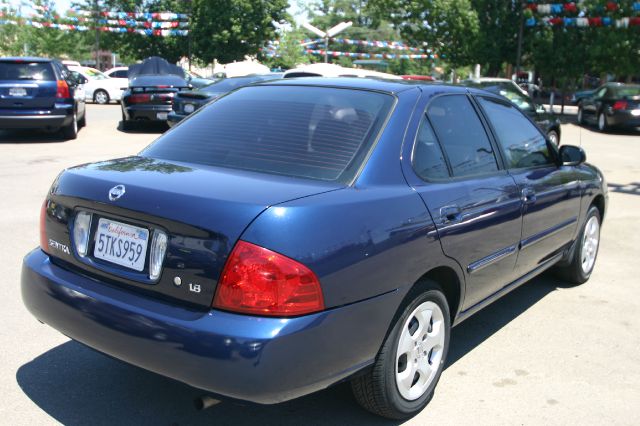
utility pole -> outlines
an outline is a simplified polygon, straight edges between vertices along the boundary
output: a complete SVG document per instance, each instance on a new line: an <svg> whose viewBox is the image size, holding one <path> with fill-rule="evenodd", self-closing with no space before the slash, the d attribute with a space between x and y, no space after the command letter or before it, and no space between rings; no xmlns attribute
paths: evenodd
<svg viewBox="0 0 640 426"><path fill-rule="evenodd" d="M524 4L523 0L518 3L520 10L518 11L519 21L518 43L517 46L516 70L516 77L520 71L523 39L524 21L525 18L523 13L524 9Z"/></svg>
<svg viewBox="0 0 640 426"><path fill-rule="evenodd" d="M93 6L95 30L95 49L96 65L96 69L100 70L100 46L99 23L100 12L99 5L99 0L93 0Z"/></svg>
<svg viewBox="0 0 640 426"><path fill-rule="evenodd" d="M189 21L188 30L188 60L189 64L188 66L188 70L191 71L192 67L192 38L191 33L192 23L193 1L194 0L189 0L189 16L188 23Z"/></svg>
<svg viewBox="0 0 640 426"><path fill-rule="evenodd" d="M328 56L329 44L330 38L336 35L354 24L350 21L348 22L342 22L331 28L325 31L323 31L308 23L302 23L303 27L319 36L323 38L325 42L325 47L324 62L328 64Z"/></svg>

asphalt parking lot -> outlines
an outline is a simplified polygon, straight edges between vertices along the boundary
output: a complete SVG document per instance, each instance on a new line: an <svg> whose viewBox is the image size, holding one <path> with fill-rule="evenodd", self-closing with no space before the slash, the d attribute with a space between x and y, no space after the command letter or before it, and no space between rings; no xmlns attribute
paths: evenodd
<svg viewBox="0 0 640 426"><path fill-rule="evenodd" d="M602 168L610 186L610 202L603 230L598 263L590 281L580 287L570 287L549 274L534 279L454 329L449 362L429 407L406 424L416 425L429 424L637 424L640 415L640 280L637 269L640 243L640 132L629 132L606 135L568 123L563 125L562 143L584 146L589 161ZM74 342L54 330L37 322L24 308L20 297L19 282L22 256L38 245L38 212L48 187L61 169L77 164L134 154L162 133L163 127L143 128L127 133L118 130L119 106L88 105L88 126L80 131L78 140L64 142L51 135L0 131L0 257L2 265L0 348L0 424L116 424L189 425L193 424L272 425L369 425L398 424L371 416L358 407L345 384L318 393L277 406L258 406L224 402L202 413L194 410L192 400L203 392L106 357Z"/></svg>

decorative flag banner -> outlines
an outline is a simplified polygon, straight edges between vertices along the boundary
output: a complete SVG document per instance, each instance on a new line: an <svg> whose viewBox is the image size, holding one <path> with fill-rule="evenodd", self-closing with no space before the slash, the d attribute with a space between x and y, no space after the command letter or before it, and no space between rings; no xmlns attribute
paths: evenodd
<svg viewBox="0 0 640 426"><path fill-rule="evenodd" d="M329 56L336 57L345 57L369 59L369 58L378 59L430 59L437 58L437 55L421 54L401 54L379 53L364 53L350 52L330 51L326 52ZM324 56L325 54L325 50L320 50L306 49L305 51L307 54Z"/></svg>
<svg viewBox="0 0 640 426"><path fill-rule="evenodd" d="M535 0L529 0L524 8L530 10L530 15L525 21L526 27L533 27L537 25L548 26L581 27L606 27L627 28L631 26L640 26L640 16L619 17L618 15L632 12L640 15L640 1L636 1L627 5L622 5L617 1L605 1L600 4L594 6L586 7L583 1L570 1L563 3L540 3ZM605 16L609 13L613 13L617 16ZM530 16L536 13L542 17Z"/></svg>
<svg viewBox="0 0 640 426"><path fill-rule="evenodd" d="M614 12L620 10L621 8L620 4L616 1L606 1L599 5L593 6L590 8L586 8L582 1L549 4L545 3L539 3L533 0L529 0L525 7L525 8L542 15L557 15L563 13L580 13L589 14L609 12ZM632 11L636 12L640 12L640 2L632 2L631 7Z"/></svg>
<svg viewBox="0 0 640 426"><path fill-rule="evenodd" d="M411 47L404 43L399 41L362 40L358 40L345 38L332 38L330 42L341 44L365 46L369 47L386 48L393 50L401 50L417 52L421 52L423 50L415 47ZM324 39L306 39L300 42L305 45L312 44L324 43Z"/></svg>
<svg viewBox="0 0 640 426"><path fill-rule="evenodd" d="M618 18L616 19L608 17L581 17L577 18L565 17L546 17L541 19L537 19L532 17L525 20L525 25L528 27L533 27L537 25L552 26L579 27L607 27L614 26L617 28L627 28L631 26L640 26L640 17L632 17Z"/></svg>
<svg viewBox="0 0 640 426"><path fill-rule="evenodd" d="M173 36L186 36L190 32L187 30L171 29L141 29L121 27L106 27L97 27L97 30L104 32L121 33L132 33L147 36L160 36L164 37ZM37 28L52 28L64 31L87 31L95 29L84 25L76 25L62 24L50 22L42 22L31 20L26 20L22 19L18 20L9 19L0 20L0 25L28 25ZM4 16L0 11L0 17Z"/></svg>

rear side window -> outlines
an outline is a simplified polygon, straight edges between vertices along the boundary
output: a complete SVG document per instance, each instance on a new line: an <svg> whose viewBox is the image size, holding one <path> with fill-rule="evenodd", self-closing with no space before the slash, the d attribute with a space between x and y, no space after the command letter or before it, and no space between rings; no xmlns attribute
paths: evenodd
<svg viewBox="0 0 640 426"><path fill-rule="evenodd" d="M45 62L4 62L0 61L0 80L4 81L19 80L55 81L56 79L51 63Z"/></svg>
<svg viewBox="0 0 640 426"><path fill-rule="evenodd" d="M394 98L385 94L356 90L318 87L249 86L223 97L193 115L188 121L162 136L141 154L149 157L274 174L346 183L355 177L393 104Z"/></svg>
<svg viewBox="0 0 640 426"><path fill-rule="evenodd" d="M448 95L439 97L432 101L427 111L427 115L444 150L451 167L454 177L461 177L492 172L498 170L496 159L492 147L485 130L478 116L466 95Z"/></svg>
<svg viewBox="0 0 640 426"><path fill-rule="evenodd" d="M439 179L448 178L449 174L443 154L439 144L425 115L420 125L416 139L413 156L413 164L417 175L426 180L433 179Z"/></svg>
<svg viewBox="0 0 640 426"><path fill-rule="evenodd" d="M113 72L111 75L111 77L118 78L127 78L128 76L128 71L126 70L120 70Z"/></svg>
<svg viewBox="0 0 640 426"><path fill-rule="evenodd" d="M545 137L518 109L509 104L504 103L497 100L483 97L477 97L479 102L492 125L499 143L505 155L506 168L521 168L534 167L553 163Z"/></svg>

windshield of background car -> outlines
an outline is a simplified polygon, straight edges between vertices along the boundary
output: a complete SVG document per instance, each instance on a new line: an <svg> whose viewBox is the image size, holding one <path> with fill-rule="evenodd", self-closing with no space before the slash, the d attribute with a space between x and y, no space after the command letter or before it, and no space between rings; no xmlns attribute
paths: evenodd
<svg viewBox="0 0 640 426"><path fill-rule="evenodd" d="M51 63L45 62L10 62L0 61L0 80L30 80L51 81L55 81L56 79Z"/></svg>
<svg viewBox="0 0 640 426"><path fill-rule="evenodd" d="M507 98L508 99L522 110L525 111L533 109L530 99L516 89L508 85L498 85L492 92L497 93Z"/></svg>
<svg viewBox="0 0 640 426"><path fill-rule="evenodd" d="M269 80L274 79L277 77L263 76L251 76L253 77L231 78L225 78L203 88L206 92L213 93L224 93L229 92L235 89L255 82Z"/></svg>
<svg viewBox="0 0 640 426"><path fill-rule="evenodd" d="M640 86L628 86L624 87L617 87L612 90L614 98L631 98L635 97L640 96Z"/></svg>
<svg viewBox="0 0 640 426"><path fill-rule="evenodd" d="M394 97L382 93L359 90L318 87L284 86L252 86L240 89L210 104L158 139L140 154L144 156L161 159L319 180L348 183L356 176L394 103Z"/></svg>
<svg viewBox="0 0 640 426"><path fill-rule="evenodd" d="M97 80L101 80L109 78L109 77L99 71L95 69L89 68L84 68L84 73L91 79Z"/></svg>

